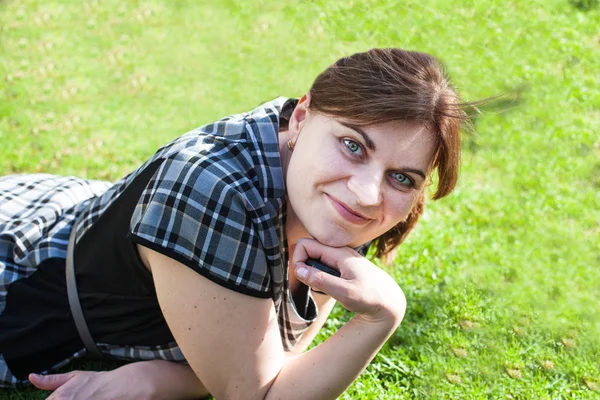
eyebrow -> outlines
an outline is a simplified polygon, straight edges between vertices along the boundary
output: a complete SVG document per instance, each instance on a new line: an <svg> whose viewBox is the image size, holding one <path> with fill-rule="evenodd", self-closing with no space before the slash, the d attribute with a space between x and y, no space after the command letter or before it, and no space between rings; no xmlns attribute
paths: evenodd
<svg viewBox="0 0 600 400"><path fill-rule="evenodd" d="M353 125L349 123L340 121L340 124L357 132L363 139L366 143L367 147L372 151L376 151L376 146L372 139L368 135L367 133L363 131L359 126ZM420 176L424 181L426 178L425 173L419 169L407 168L400 168L400 170L413 173Z"/></svg>
<svg viewBox="0 0 600 400"><path fill-rule="evenodd" d="M344 126L353 130L362 136L363 140L365 141L367 146L370 150L374 151L376 150L376 146L374 142L372 140L360 127L350 124L346 122L341 122L340 120L340 123Z"/></svg>
<svg viewBox="0 0 600 400"><path fill-rule="evenodd" d="M420 176L425 180L426 179L425 175L423 171L417 169L407 168L401 168L402 171L410 172L416 174Z"/></svg>

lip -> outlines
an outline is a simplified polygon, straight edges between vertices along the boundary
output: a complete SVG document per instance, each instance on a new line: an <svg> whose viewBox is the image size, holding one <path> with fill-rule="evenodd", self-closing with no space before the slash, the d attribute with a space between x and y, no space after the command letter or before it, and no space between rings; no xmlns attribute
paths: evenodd
<svg viewBox="0 0 600 400"><path fill-rule="evenodd" d="M354 224L363 225L373 220L355 211L344 203L338 200L334 197L328 194L326 196L330 199L333 206L340 215L347 221Z"/></svg>

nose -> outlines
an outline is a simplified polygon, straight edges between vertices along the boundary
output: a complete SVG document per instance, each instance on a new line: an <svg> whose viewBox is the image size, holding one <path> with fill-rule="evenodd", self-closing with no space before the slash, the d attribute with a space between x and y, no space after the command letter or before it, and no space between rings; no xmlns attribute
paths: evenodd
<svg viewBox="0 0 600 400"><path fill-rule="evenodd" d="M356 197L357 203L364 207L380 205L383 199L382 188L382 179L381 174L370 171L366 171L362 173L354 174L348 181L348 188Z"/></svg>

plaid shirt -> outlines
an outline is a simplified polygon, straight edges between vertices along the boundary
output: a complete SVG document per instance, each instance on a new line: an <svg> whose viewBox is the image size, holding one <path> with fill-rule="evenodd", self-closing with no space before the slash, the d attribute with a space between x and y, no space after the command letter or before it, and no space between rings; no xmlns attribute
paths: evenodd
<svg viewBox="0 0 600 400"><path fill-rule="evenodd" d="M203 276L227 288L255 297L272 298L276 309L284 350L291 350L316 317L316 306L309 290L309 315L300 316L293 302L289 288L287 246L285 235L285 188L279 153L278 136L280 118L289 116L297 102L283 98L278 98L260 106L251 112L230 116L191 131L158 150L153 157L132 173L113 185L101 182L44 175L26 175L0 179L0 238L9 238L0 240L0 264L6 264L5 271L0 274L0 308L4 303L7 287L16 280L31 275L39 263L50 257L65 258L67 241L74 220L78 221L77 241L93 225L115 200L147 166L158 162L158 168L140 198L130 222L129 239L179 261ZM98 343L99 349L107 356L130 360L162 359L176 361L185 361L175 342L157 346L117 346ZM2 361L0 355L0 381L15 384L15 379L6 371L2 372ZM85 353L84 349L56 366L61 366Z"/></svg>

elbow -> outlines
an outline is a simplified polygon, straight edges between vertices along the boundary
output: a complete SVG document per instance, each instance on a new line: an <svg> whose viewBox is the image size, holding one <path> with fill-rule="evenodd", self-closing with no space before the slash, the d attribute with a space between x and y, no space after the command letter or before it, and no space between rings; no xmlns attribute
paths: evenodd
<svg viewBox="0 0 600 400"><path fill-rule="evenodd" d="M242 391L236 389L234 392L230 392L226 393L221 396L213 396L217 400L265 400L273 398L269 394L271 386L267 388L263 388L263 390L259 390L253 393L246 392Z"/></svg>
<svg viewBox="0 0 600 400"><path fill-rule="evenodd" d="M272 399L273 397L271 390L273 386L271 383L267 389L263 396L259 399L261 400L265 400ZM281 397L280 398L281 400Z"/></svg>
<svg viewBox="0 0 600 400"><path fill-rule="evenodd" d="M280 394L276 393L278 392L277 388L275 384L277 378L281 372L281 369L278 374L270 381L263 388L262 393L262 397L256 397L257 399L262 400L269 400L273 399L277 400L281 400L285 397ZM296 357L294 356L287 357L286 355L285 362L287 362L291 357Z"/></svg>
<svg viewBox="0 0 600 400"><path fill-rule="evenodd" d="M245 385L240 385L239 382L232 382L227 389L217 396L213 395L216 400L264 400L274 398L270 394L275 379L272 380L267 382L261 387L249 387Z"/></svg>

